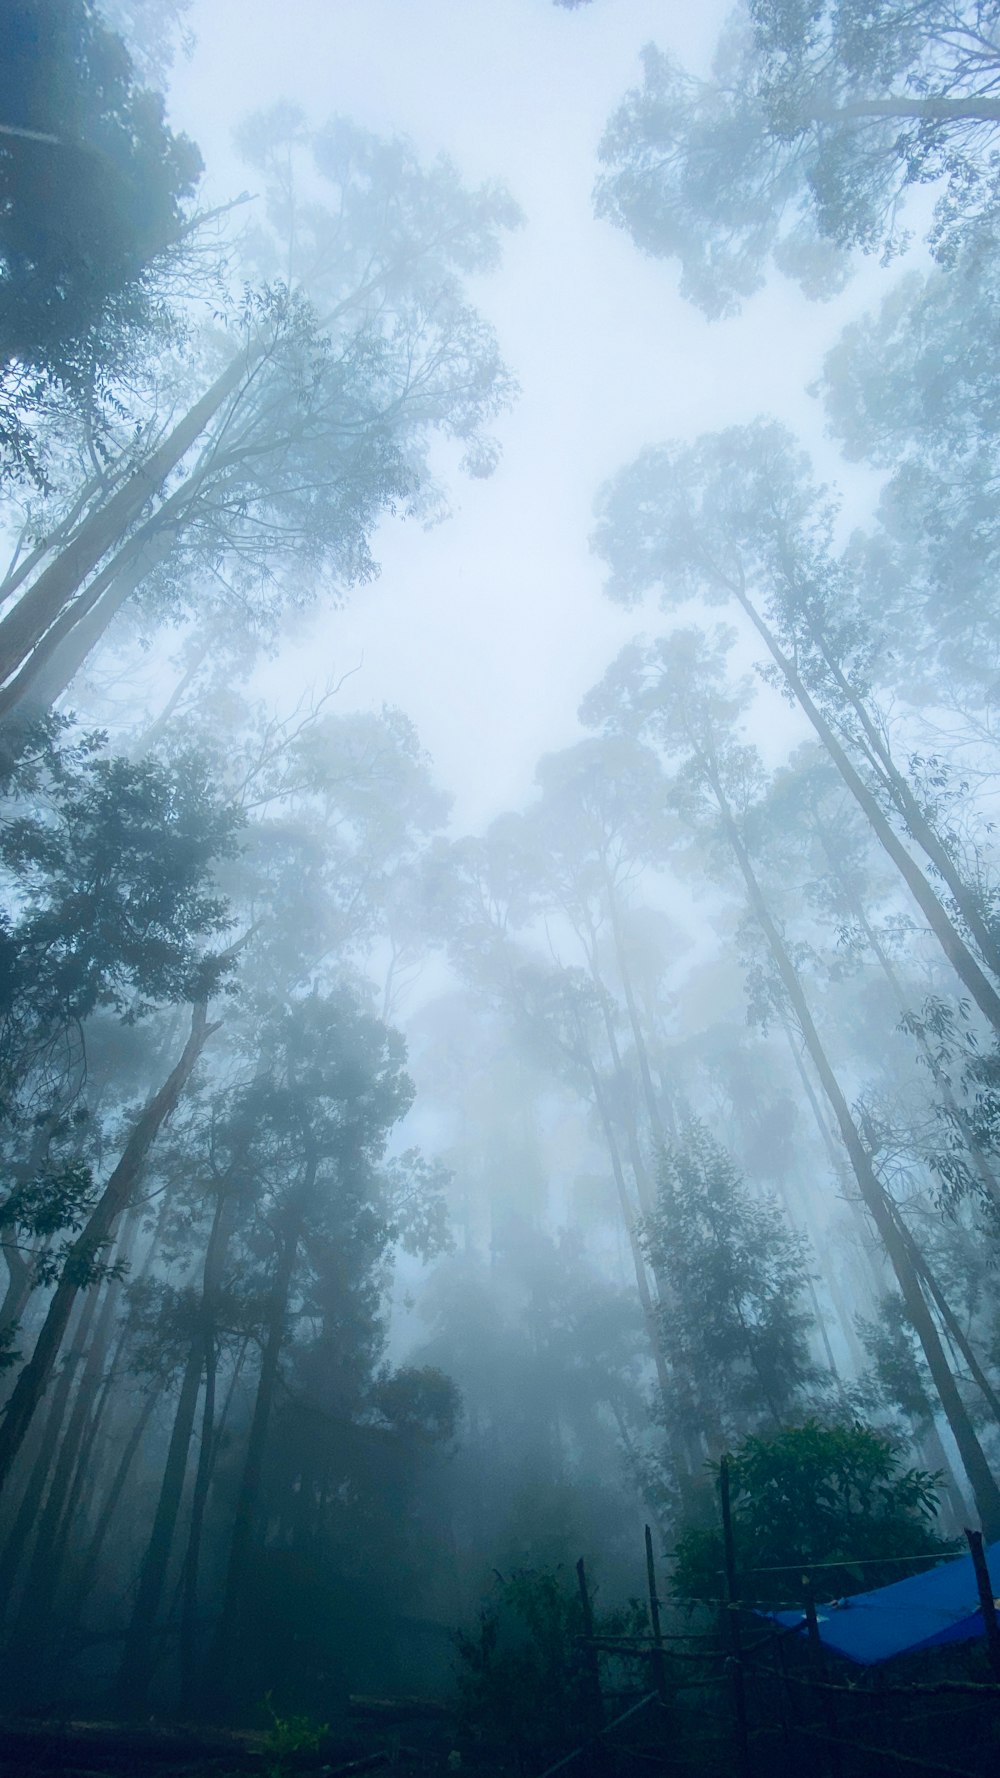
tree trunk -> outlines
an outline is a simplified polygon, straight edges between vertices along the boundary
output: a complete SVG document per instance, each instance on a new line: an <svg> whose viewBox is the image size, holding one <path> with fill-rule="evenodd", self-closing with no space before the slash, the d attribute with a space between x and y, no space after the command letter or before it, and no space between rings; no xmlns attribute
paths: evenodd
<svg viewBox="0 0 1000 1778"><path fill-rule="evenodd" d="M140 1571L139 1583L116 1685L118 1708L131 1711L142 1707L153 1674L155 1662L153 1634L168 1570L182 1498L197 1405L209 1337L214 1344L215 1302L223 1268L228 1235L227 1196L218 1194L203 1267L202 1298L198 1327L192 1340L182 1382L152 1529Z"/></svg>
<svg viewBox="0 0 1000 1778"><path fill-rule="evenodd" d="M124 604L149 573L168 555L174 540L173 525L168 539L155 529L150 537L139 534L128 541L54 622L15 675L0 690L0 722L23 725L52 707L69 685Z"/></svg>
<svg viewBox="0 0 1000 1778"><path fill-rule="evenodd" d="M42 1506L51 1468L56 1452L74 1379L96 1303L91 1298L84 1303L72 1349L67 1355L56 1382L45 1419L41 1441L30 1469L23 1495L4 1544L0 1565L0 1597L5 1611L10 1608L21 1563Z"/></svg>
<svg viewBox="0 0 1000 1778"><path fill-rule="evenodd" d="M743 875L751 908L768 944L811 1059L837 1123L865 1206L872 1218L899 1285L911 1324L916 1332L972 1488L983 1529L990 1541L1000 1536L1000 1492L959 1391L907 1249L813 1021L798 974L771 914L721 783L709 763L707 770L729 843Z"/></svg>
<svg viewBox="0 0 1000 1778"><path fill-rule="evenodd" d="M75 1399L60 1444L48 1494L40 1519L13 1637L13 1655L30 1673L37 1665L39 1645L44 1643L60 1572L60 1551L66 1540L59 1535L68 1509L68 1495L86 1425L95 1400L120 1287L116 1278L108 1282L103 1294L95 1290L87 1296L67 1370L80 1371ZM127 1258L133 1229L123 1229L118 1248L118 1260ZM99 1297L101 1302L92 1338L87 1339ZM36 1508L41 1505L41 1490L36 1496Z"/></svg>
<svg viewBox="0 0 1000 1778"><path fill-rule="evenodd" d="M202 1300L201 1329L205 1382L199 1454L192 1500L190 1525L184 1561L180 1644L181 1698L195 1702L197 1689L196 1658L199 1569L204 1520L215 1463L216 1440L217 1334L218 1306L231 1230L234 1200L231 1195L220 1195L206 1262Z"/></svg>
<svg viewBox="0 0 1000 1778"><path fill-rule="evenodd" d="M161 1126L174 1110L209 1035L217 1026L208 1026L206 1004L200 1001L193 1009L190 1034L181 1056L165 1082L144 1108L104 1189L85 1226L71 1246L30 1359L20 1373L0 1428L0 1491L7 1485L12 1466L51 1376L83 1278L88 1276L117 1218L137 1185L148 1152Z"/></svg>
<svg viewBox="0 0 1000 1778"><path fill-rule="evenodd" d="M198 1599L201 1548L205 1515L214 1467L216 1386L217 1382L217 1356L214 1327L205 1347L205 1379L199 1453L192 1498L190 1527L184 1561L180 1635L180 1685L182 1701L195 1702L197 1697Z"/></svg>
<svg viewBox="0 0 1000 1778"><path fill-rule="evenodd" d="M827 648L826 637L816 637L837 689L847 705L854 710L869 748L888 793L911 836L921 848L949 890L965 924L993 975L1000 978L1000 944L984 915L979 899L963 877L905 777L898 769L888 746L866 707Z"/></svg>
<svg viewBox="0 0 1000 1778"><path fill-rule="evenodd" d="M642 1212L647 1215L655 1208L655 1196L651 1178L644 1158L633 1108L633 1087L622 1059L608 1002L610 998L599 969L595 949L587 946L588 966L594 985L598 992L609 1052L621 1103L621 1111L629 1157Z"/></svg>
<svg viewBox="0 0 1000 1778"><path fill-rule="evenodd" d="M116 1709L125 1714L141 1710L155 1667L153 1633L167 1572L182 1497L202 1373L202 1344L199 1336L192 1341L184 1373L150 1538L144 1555L128 1633L115 1688Z"/></svg>
<svg viewBox="0 0 1000 1778"><path fill-rule="evenodd" d="M93 498L103 490L106 497L109 490L102 476L95 475L81 486L70 508L51 532L22 557L17 550L0 584L0 603L7 603L23 583L46 558L67 541L83 512Z"/></svg>
<svg viewBox="0 0 1000 1778"><path fill-rule="evenodd" d="M920 99L907 93L879 98L849 101L843 105L811 105L802 114L802 123L820 122L835 125L850 121L887 120L934 122L1000 122L1000 100L989 96L975 95L954 98L942 94Z"/></svg>
<svg viewBox="0 0 1000 1778"><path fill-rule="evenodd" d="M8 1283L0 1307L0 1335L14 1335L32 1290L34 1253L26 1260L17 1243L16 1233L12 1233L10 1241L2 1243L3 1256L8 1269Z"/></svg>
<svg viewBox="0 0 1000 1778"><path fill-rule="evenodd" d="M307 1199L315 1180L319 1162L311 1160L302 1187L287 1209L281 1233L276 1272L269 1303L262 1360L236 1508L221 1612L208 1668L218 1696L225 1696L235 1671L240 1643L241 1620L256 1533L267 1441L278 1375L280 1356L286 1333L286 1317Z"/></svg>
<svg viewBox="0 0 1000 1778"><path fill-rule="evenodd" d="M630 972L627 962L619 912L617 893L610 871L605 863L604 870L611 927L616 959L637 1057L650 1126L655 1143L662 1149L665 1138L660 1106L654 1087L645 1036L640 1019Z"/></svg>
<svg viewBox="0 0 1000 1778"><path fill-rule="evenodd" d="M942 1101L961 1134L984 1193L994 1204L1000 1207L1000 1185L984 1152L964 1108L956 1098L948 1077L939 1066L924 1032L919 1026L913 1034L930 1076L941 1095ZM889 957L870 924L864 909L852 897L852 906L870 949L875 957L892 992L901 1017L911 1009L901 982Z"/></svg>
<svg viewBox="0 0 1000 1778"><path fill-rule="evenodd" d="M965 1360L972 1378L987 1404L996 1423L1000 1427L1000 1397L987 1376L966 1334L947 1300L934 1272L896 1206L890 1205L902 1237L908 1249L914 1268L936 1309L943 1328L954 1350Z"/></svg>
<svg viewBox="0 0 1000 1778"><path fill-rule="evenodd" d="M636 1231L634 1212L628 1196L628 1191L616 1140L597 1073L592 1064L588 1063L595 1103L605 1136L623 1223L628 1237L639 1299L647 1329L662 1402L666 1411L671 1401L672 1393L669 1370L663 1355L657 1322L656 1307L653 1302L645 1262Z"/></svg>
<svg viewBox="0 0 1000 1778"><path fill-rule="evenodd" d="M837 771L867 819L880 844L895 865L957 974L999 1037L1000 1033L1000 997L951 921L919 866L904 846L868 786L863 781L831 727L814 702L792 661L786 655L742 588L734 588L735 597L757 631L829 755Z"/></svg>
<svg viewBox="0 0 1000 1778"><path fill-rule="evenodd" d="M151 1387L123 1450L115 1473L96 1522L76 1587L73 1615L78 1617L96 1576L103 1547L112 1524L135 1457L144 1434L159 1400L158 1391Z"/></svg>
<svg viewBox="0 0 1000 1778"><path fill-rule="evenodd" d="M39 575L0 624L0 680L7 680L20 666L108 552L118 545L230 396L235 393L262 347L236 354L213 384L165 438L104 504L82 522L69 542Z"/></svg>

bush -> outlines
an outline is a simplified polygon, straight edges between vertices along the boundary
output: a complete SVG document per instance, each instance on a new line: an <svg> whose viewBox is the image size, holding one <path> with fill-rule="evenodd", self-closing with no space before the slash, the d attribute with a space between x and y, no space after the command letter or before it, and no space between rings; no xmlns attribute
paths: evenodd
<svg viewBox="0 0 1000 1778"><path fill-rule="evenodd" d="M905 1466L891 1439L860 1423L827 1426L812 1420L768 1438L747 1437L728 1460L739 1593L748 1602L802 1601L804 1572L814 1568L815 1591L826 1599L876 1587L919 1571L955 1548L932 1530L938 1509L938 1475ZM723 1544L719 1528L689 1527L678 1540L673 1587L677 1596L688 1603L718 1600L723 1592ZM927 1562L902 1563L893 1558L927 1556Z"/></svg>

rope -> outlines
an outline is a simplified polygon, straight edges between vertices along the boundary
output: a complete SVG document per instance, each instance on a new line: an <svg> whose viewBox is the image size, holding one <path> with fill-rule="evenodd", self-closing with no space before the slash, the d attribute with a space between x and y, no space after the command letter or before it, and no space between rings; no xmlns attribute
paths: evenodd
<svg viewBox="0 0 1000 1778"><path fill-rule="evenodd" d="M980 1682L942 1681L924 1685L867 1687L860 1684L844 1685L783 1671L775 1667L758 1665L756 1671L809 1688L861 1697L907 1696L911 1697L950 1694L978 1696L1000 1696L1000 1684Z"/></svg>
<svg viewBox="0 0 1000 1778"><path fill-rule="evenodd" d="M951 1561L961 1558L940 1549L919 1554L904 1556L845 1556L836 1561L792 1563L740 1569L744 1575L778 1572L806 1572L862 1565L934 1561L938 1562Z"/></svg>
<svg viewBox="0 0 1000 1778"><path fill-rule="evenodd" d="M598 1738L605 1736L654 1702L659 1702L659 1693L655 1691L645 1695L636 1703L600 1730ZM554 1774L562 1770L584 1754L588 1750L585 1744L573 1750L543 1772L540 1778L554 1778Z"/></svg>

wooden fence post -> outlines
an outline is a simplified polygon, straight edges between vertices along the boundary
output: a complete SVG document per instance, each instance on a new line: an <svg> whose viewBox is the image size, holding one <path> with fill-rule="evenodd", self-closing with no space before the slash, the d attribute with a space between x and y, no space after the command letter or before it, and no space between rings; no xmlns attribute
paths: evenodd
<svg viewBox="0 0 1000 1778"><path fill-rule="evenodd" d="M971 1554L976 1579L981 1611L983 1616L988 1658L994 1677L1000 1681L1000 1626L998 1622L994 1594L984 1551L982 1532L966 1528L964 1532Z"/></svg>
<svg viewBox="0 0 1000 1778"><path fill-rule="evenodd" d="M647 1523L645 1529L645 1547L650 1619L653 1637L653 1646L651 1658L651 1676L661 1704L666 1705L666 1674L657 1591L651 1528Z"/></svg>
<svg viewBox="0 0 1000 1778"><path fill-rule="evenodd" d="M586 1577L584 1558L580 1557L576 1565L584 1628L583 1660L588 1718L587 1729L593 1741L599 1736L603 1725L603 1701L601 1691L598 1653L594 1640L595 1634L592 1607Z"/></svg>
<svg viewBox="0 0 1000 1778"><path fill-rule="evenodd" d="M746 1700L745 1677L743 1662L730 1495L729 1457L722 1456L719 1467L719 1484L725 1567L726 1620L728 1625L729 1662L732 1678L736 1741L736 1750L739 1778L751 1778Z"/></svg>
<svg viewBox="0 0 1000 1778"><path fill-rule="evenodd" d="M837 1718L832 1694L824 1690L819 1690L819 1698L827 1739L826 1752L828 1769L832 1778L840 1778L842 1766L841 1753L837 1737ZM814 1665L818 1667L821 1680L824 1672L824 1651L820 1634L811 1578L804 1576L804 1606L811 1654Z"/></svg>

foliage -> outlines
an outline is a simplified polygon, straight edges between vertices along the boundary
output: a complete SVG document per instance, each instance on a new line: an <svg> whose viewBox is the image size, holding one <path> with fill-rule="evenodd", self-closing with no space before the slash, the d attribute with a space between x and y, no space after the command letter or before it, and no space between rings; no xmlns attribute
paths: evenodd
<svg viewBox="0 0 1000 1778"><path fill-rule="evenodd" d="M763 1424L779 1429L818 1379L807 1341L813 1320L803 1301L809 1276L806 1243L791 1230L776 1200L754 1193L703 1124L693 1120L660 1161L656 1210L643 1221L643 1241L655 1275L662 1281L659 1316L675 1382L678 1417L686 1431L723 1442Z"/></svg>
<svg viewBox="0 0 1000 1778"><path fill-rule="evenodd" d="M180 241L185 225L184 208L202 168L195 145L166 127L162 98L139 85L123 41L106 28L89 0L11 0L0 45L0 384L0 471L41 476L42 466L26 415L51 384L64 388L88 412L126 364L133 341L158 319L156 263Z"/></svg>
<svg viewBox="0 0 1000 1778"><path fill-rule="evenodd" d="M898 1293L887 1293L880 1303L878 1317L859 1317L858 1332L872 1367L868 1387L875 1390L883 1406L887 1404L900 1413L911 1426L918 1429L926 1428L933 1421L934 1404L925 1365L914 1345L913 1333Z"/></svg>
<svg viewBox="0 0 1000 1778"><path fill-rule="evenodd" d="M757 1601L800 1600L804 1574L813 1573L817 1595L828 1598L881 1586L928 1565L955 1547L935 1533L938 1477L907 1465L891 1439L863 1424L826 1424L811 1420L768 1437L751 1435L742 1441L728 1461L740 1597ZM688 1602L717 1600L722 1592L723 1553L721 1533L716 1527L689 1526L678 1539L673 1586L677 1597ZM903 1570L893 1558L914 1557Z"/></svg>
<svg viewBox="0 0 1000 1778"><path fill-rule="evenodd" d="M296 1768L301 1756L318 1753L329 1734L329 1725L304 1714L281 1715L275 1707L270 1692L264 1700L270 1719L270 1726L264 1737L265 1770L269 1778L284 1778Z"/></svg>
<svg viewBox="0 0 1000 1778"><path fill-rule="evenodd" d="M203 945L229 926L229 910L212 882L216 861L234 850L242 820L237 810L214 792L202 760L188 751L170 765L107 755L101 735L72 740L54 730L14 774L0 825L0 883L5 903L0 914L0 1088L6 1119L18 1116L18 1101L33 1095L36 1111L51 1113L45 1081L64 1064L60 1047L101 1009L132 1023L157 1005L195 999L219 983L220 955Z"/></svg>
<svg viewBox="0 0 1000 1778"><path fill-rule="evenodd" d="M627 229L643 252L680 259L682 292L712 317L733 314L763 283L772 266L797 280L808 297L829 296L842 287L852 247L892 257L908 239L898 216L907 187L943 180L945 188L937 208L936 242L945 254L974 219L994 216L997 201L996 0L935 0L902 9L888 0L749 0L731 17L720 38L708 80L697 79L653 45L643 51L643 84L629 92L609 124L600 150L604 170L595 191L597 212Z"/></svg>
<svg viewBox="0 0 1000 1778"><path fill-rule="evenodd" d="M587 1669L578 1639L584 1634L583 1608L576 1582L564 1569L523 1568L505 1576L497 1574L492 1596L481 1612L477 1634L455 1633L461 1706L467 1732L488 1747L515 1750L519 1759L534 1759L576 1740L588 1715ZM646 1629L645 1613L635 1604L613 1612L594 1612L595 1634L608 1637Z"/></svg>

